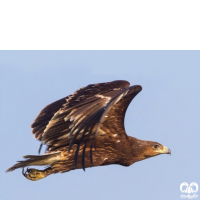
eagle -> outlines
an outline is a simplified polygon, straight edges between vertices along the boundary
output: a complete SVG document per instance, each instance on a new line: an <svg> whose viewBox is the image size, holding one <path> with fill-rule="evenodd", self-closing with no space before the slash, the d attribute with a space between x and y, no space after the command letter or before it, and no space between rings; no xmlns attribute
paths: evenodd
<svg viewBox="0 0 200 200"><path fill-rule="evenodd" d="M91 84L76 91L70 95L46 106L38 115L32 124L32 132L37 140L41 141L40 152L42 144L46 145L46 152L42 155L26 155L22 158L26 160L19 161L6 171L9 172L22 167L22 174L28 179L34 181L44 178L52 174L66 172L77 169L83 169L96 166L102 166L114 164L118 164L124 166L129 166L136 162L162 154L171 154L171 150L158 142L142 140L127 135L124 126L125 113L131 101L143 88L139 85L130 86L130 82L123 80L94 84ZM29 168L29 166L46 166L44 170L40 170L33 168Z"/></svg>

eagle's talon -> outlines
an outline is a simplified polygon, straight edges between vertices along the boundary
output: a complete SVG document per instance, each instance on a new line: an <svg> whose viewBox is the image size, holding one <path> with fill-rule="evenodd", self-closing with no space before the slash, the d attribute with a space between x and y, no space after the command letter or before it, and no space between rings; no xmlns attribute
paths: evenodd
<svg viewBox="0 0 200 200"><path fill-rule="evenodd" d="M30 170L28 166L26 172L30 172Z"/></svg>
<svg viewBox="0 0 200 200"><path fill-rule="evenodd" d="M23 167L22 174L28 179L34 181L41 179L47 176L45 174L44 171L31 168L27 168L25 172L24 173L24 169Z"/></svg>
<svg viewBox="0 0 200 200"><path fill-rule="evenodd" d="M22 169L22 174L24 175L25 174L24 171L24 166Z"/></svg>

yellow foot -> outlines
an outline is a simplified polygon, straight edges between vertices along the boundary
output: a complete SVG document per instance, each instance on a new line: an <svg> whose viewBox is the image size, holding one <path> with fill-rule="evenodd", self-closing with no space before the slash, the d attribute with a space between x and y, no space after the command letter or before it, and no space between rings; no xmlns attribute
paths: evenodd
<svg viewBox="0 0 200 200"><path fill-rule="evenodd" d="M22 170L22 174L28 179L34 181L36 181L43 178L47 176L44 172L43 170L39 170L32 168L29 169L28 167L24 173L24 167Z"/></svg>

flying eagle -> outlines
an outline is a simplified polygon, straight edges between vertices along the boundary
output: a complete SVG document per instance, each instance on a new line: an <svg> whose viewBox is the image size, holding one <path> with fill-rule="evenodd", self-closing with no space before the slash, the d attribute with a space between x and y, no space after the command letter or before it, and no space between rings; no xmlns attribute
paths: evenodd
<svg viewBox="0 0 200 200"><path fill-rule="evenodd" d="M171 154L171 150L157 142L141 140L127 135L124 126L124 120L126 111L131 101L143 88L139 85L130 86L128 81L116 80L118 81L94 84L81 88L72 94L51 104L46 106L39 114L31 126L35 138L39 140L42 144L46 145L46 153L42 155L28 155L24 156L25 160L19 162L6 171L9 172L19 168L23 169L22 174L28 179L34 181L41 179L51 174L61 172L61 173L76 169L83 169L95 166L103 166L113 164L118 164L124 166L129 166L138 161L162 154ZM24 171L26 166L48 166L43 170L39 170L32 168L28 168Z"/></svg>

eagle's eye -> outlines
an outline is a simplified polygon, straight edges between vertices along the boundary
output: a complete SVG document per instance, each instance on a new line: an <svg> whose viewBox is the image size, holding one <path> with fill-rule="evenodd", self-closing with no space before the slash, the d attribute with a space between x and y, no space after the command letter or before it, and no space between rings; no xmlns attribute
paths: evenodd
<svg viewBox="0 0 200 200"><path fill-rule="evenodd" d="M155 144L154 146L155 150L159 145L157 144Z"/></svg>

